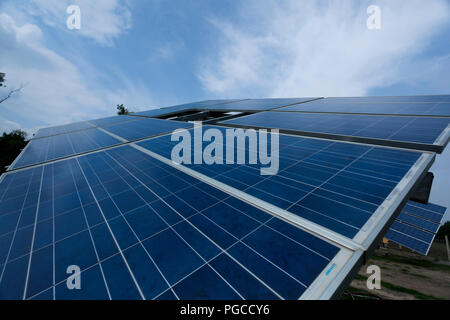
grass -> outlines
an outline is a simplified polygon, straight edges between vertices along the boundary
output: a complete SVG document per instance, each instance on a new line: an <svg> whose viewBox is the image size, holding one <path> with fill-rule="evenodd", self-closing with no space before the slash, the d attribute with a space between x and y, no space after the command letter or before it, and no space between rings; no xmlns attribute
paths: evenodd
<svg viewBox="0 0 450 320"><path fill-rule="evenodd" d="M400 286L390 283L382 281L381 282L382 286L388 289L395 291L409 294L419 299L424 300L443 300L443 299L429 295L422 293L418 291Z"/></svg>
<svg viewBox="0 0 450 320"><path fill-rule="evenodd" d="M417 298L417 299L426 300L443 300L443 299L422 293L413 289L411 289L396 285L388 282L382 281L381 282L381 286L385 288L390 290L404 293L409 294ZM362 281L366 281L368 278L359 274L357 274L354 279Z"/></svg>
<svg viewBox="0 0 450 320"><path fill-rule="evenodd" d="M389 255L381 256L374 255L370 258L373 260L402 263L403 264L407 264L415 266L429 269L434 270L438 270L443 271L450 272L450 266L434 263L428 260L424 260L404 257L390 254Z"/></svg>
<svg viewBox="0 0 450 320"><path fill-rule="evenodd" d="M346 292L350 293L346 295L345 292L341 299L344 300L354 300L352 299L359 300L380 300L380 297L379 297L371 292L361 289L350 286L349 286L346 291ZM353 295L353 299L352 297L351 295Z"/></svg>

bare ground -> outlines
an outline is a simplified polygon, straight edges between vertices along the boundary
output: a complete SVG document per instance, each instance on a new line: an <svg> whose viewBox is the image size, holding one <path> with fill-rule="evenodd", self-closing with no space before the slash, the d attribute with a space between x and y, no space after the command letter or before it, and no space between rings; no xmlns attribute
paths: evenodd
<svg viewBox="0 0 450 320"><path fill-rule="evenodd" d="M367 264L361 268L356 279L352 281L350 286L360 291L383 299L400 300L434 299L432 298L450 300L450 262L441 260L446 255L442 255L441 248L435 245L426 257L406 249L392 248L387 249L383 248L377 250ZM367 265L378 265L381 269L381 279L384 284L380 290L368 290L365 279L370 275L366 273ZM439 252L433 256L433 252Z"/></svg>

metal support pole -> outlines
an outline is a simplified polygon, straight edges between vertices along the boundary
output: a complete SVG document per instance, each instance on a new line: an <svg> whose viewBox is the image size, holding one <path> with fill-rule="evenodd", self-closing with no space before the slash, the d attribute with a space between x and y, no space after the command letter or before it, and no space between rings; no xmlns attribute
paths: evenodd
<svg viewBox="0 0 450 320"><path fill-rule="evenodd" d="M447 250L448 259L450 262L450 248L449 244L448 237L449 236L445 235L446 248Z"/></svg>

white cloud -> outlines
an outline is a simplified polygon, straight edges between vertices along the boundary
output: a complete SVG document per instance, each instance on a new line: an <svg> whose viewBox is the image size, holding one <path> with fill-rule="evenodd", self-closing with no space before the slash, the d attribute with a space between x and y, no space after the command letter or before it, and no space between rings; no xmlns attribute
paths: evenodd
<svg viewBox="0 0 450 320"><path fill-rule="evenodd" d="M113 45L115 38L127 32L131 27L131 13L125 1L113 0L32 0L23 7L30 15L37 16L45 23L53 27L59 27L71 32L90 38L102 45ZM68 30L66 27L66 21L69 16L65 11L71 5L79 5L81 13L81 30Z"/></svg>
<svg viewBox="0 0 450 320"><path fill-rule="evenodd" d="M23 90L0 105L1 113L3 117L0 122L0 131L17 127L17 126L29 128L67 123L115 114L115 104L122 103L129 107L151 103L152 99L143 85L138 83L135 85L122 76L117 86L121 90L107 89L96 83L90 77L97 78L96 69L84 66L83 71L90 71L81 73L75 64L42 45L44 41L41 29L35 25L27 24L20 26L11 16L0 13L0 56L2 72L6 73L7 88L0 89L0 96L6 95L8 89L12 89L23 83L27 84Z"/></svg>
<svg viewBox="0 0 450 320"><path fill-rule="evenodd" d="M0 135L4 132L9 132L13 130L20 129L20 125L17 123L6 119L0 116Z"/></svg>
<svg viewBox="0 0 450 320"><path fill-rule="evenodd" d="M217 94L231 96L275 96L279 97L365 95L369 89L402 81L406 81L409 76L420 70L415 64L415 58L426 46L433 35L449 21L450 13L449 4L446 0L423 1L419 0L403 1L375 1L381 7L381 30L367 30L366 23L368 17L366 10L374 1L334 1L259 0L246 2L241 7L242 17L234 22L214 18L210 21L222 35L217 54L207 59L201 66L198 76L207 90Z"/></svg>

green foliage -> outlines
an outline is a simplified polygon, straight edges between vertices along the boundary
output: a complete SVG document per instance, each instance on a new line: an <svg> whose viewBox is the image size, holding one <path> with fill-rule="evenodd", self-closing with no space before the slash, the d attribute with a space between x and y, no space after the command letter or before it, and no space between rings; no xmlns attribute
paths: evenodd
<svg viewBox="0 0 450 320"><path fill-rule="evenodd" d="M127 108L125 108L123 104L119 104L121 105L117 105L117 110L118 110L117 114L120 115L127 115L129 112Z"/></svg>
<svg viewBox="0 0 450 320"><path fill-rule="evenodd" d="M8 133L4 133L0 138L0 174L6 171L5 167L11 164L28 142L26 141L27 133L23 131L19 130L15 130Z"/></svg>
<svg viewBox="0 0 450 320"><path fill-rule="evenodd" d="M449 239L450 242L450 221L447 221L445 224L440 227L438 232L436 236L436 238L440 240L444 240L446 234Z"/></svg>

